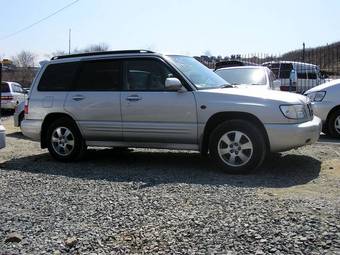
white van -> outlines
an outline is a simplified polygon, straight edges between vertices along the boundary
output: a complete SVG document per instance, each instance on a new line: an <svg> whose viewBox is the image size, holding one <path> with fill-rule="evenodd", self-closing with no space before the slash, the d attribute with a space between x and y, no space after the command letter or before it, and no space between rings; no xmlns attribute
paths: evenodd
<svg viewBox="0 0 340 255"><path fill-rule="evenodd" d="M325 80L321 78L320 68L316 65L307 63L300 62L286 61L274 61L270 62L263 63L263 66L265 66L272 70L275 75L276 75L277 79L274 83L274 87L279 87L283 91L289 91L293 92L302 93L312 88L325 82Z"/></svg>

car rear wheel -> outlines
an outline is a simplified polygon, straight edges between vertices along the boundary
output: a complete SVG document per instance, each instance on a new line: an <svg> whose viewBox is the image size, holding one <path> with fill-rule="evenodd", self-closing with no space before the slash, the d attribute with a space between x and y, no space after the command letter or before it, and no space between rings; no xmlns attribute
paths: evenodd
<svg viewBox="0 0 340 255"><path fill-rule="evenodd" d="M76 160L81 158L86 150L86 146L84 141L77 127L74 122L66 118L62 118L57 120L50 125L47 132L47 146L50 153L56 160L67 162Z"/></svg>
<svg viewBox="0 0 340 255"><path fill-rule="evenodd" d="M261 165L266 155L266 145L264 136L259 128L255 125L247 121L241 120L230 120L221 124L212 132L209 147L210 155L219 168L228 173L237 174L243 174L248 173L255 169Z"/></svg>
<svg viewBox="0 0 340 255"><path fill-rule="evenodd" d="M336 138L340 138L340 108L332 113L331 114L328 119L327 128L328 133L331 137Z"/></svg>

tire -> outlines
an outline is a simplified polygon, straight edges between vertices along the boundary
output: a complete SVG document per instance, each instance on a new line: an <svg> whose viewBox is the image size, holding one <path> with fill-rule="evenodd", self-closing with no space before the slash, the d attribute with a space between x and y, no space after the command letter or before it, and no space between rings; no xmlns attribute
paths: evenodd
<svg viewBox="0 0 340 255"><path fill-rule="evenodd" d="M267 152L264 134L261 131L258 127L250 122L243 120L239 120L229 120L224 122L215 128L211 134L210 138L209 147L210 156L220 169L227 173L234 174L246 174L250 173L262 164L266 156Z"/></svg>
<svg viewBox="0 0 340 255"><path fill-rule="evenodd" d="M327 122L327 134L334 138L340 138L340 109L339 109L330 114L330 115Z"/></svg>
<svg viewBox="0 0 340 255"><path fill-rule="evenodd" d="M24 118L24 113L20 113L20 114L18 118L18 124L20 128L21 126L21 124Z"/></svg>
<svg viewBox="0 0 340 255"><path fill-rule="evenodd" d="M79 160L83 155L86 151L86 145L78 128L75 123L71 120L67 118L60 118L55 121L48 127L46 139L48 149L53 158L59 161L65 162L69 162Z"/></svg>

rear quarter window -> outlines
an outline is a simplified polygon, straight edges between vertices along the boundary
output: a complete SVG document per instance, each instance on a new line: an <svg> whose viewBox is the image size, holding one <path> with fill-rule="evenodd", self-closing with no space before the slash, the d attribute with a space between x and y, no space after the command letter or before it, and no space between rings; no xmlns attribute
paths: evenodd
<svg viewBox="0 0 340 255"><path fill-rule="evenodd" d="M9 93L10 92L10 88L8 83L1 83L1 92L4 93Z"/></svg>
<svg viewBox="0 0 340 255"><path fill-rule="evenodd" d="M68 91L72 89L73 84L75 76L79 66L79 62L74 62L70 63L50 64L45 70L40 80L38 87L38 91Z"/></svg>

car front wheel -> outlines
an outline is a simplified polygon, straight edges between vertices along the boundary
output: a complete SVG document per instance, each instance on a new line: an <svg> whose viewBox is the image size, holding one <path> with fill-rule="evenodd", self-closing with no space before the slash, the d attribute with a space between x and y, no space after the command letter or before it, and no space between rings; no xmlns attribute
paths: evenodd
<svg viewBox="0 0 340 255"><path fill-rule="evenodd" d="M340 138L340 109L339 109L335 111L329 116L329 117L327 125L327 132L331 137L336 138Z"/></svg>
<svg viewBox="0 0 340 255"><path fill-rule="evenodd" d="M261 165L266 155L266 147L264 135L258 127L250 122L242 120L230 120L221 124L212 132L210 142L209 150L212 158L219 168L228 173L235 174L243 174L248 173L255 169Z"/></svg>

